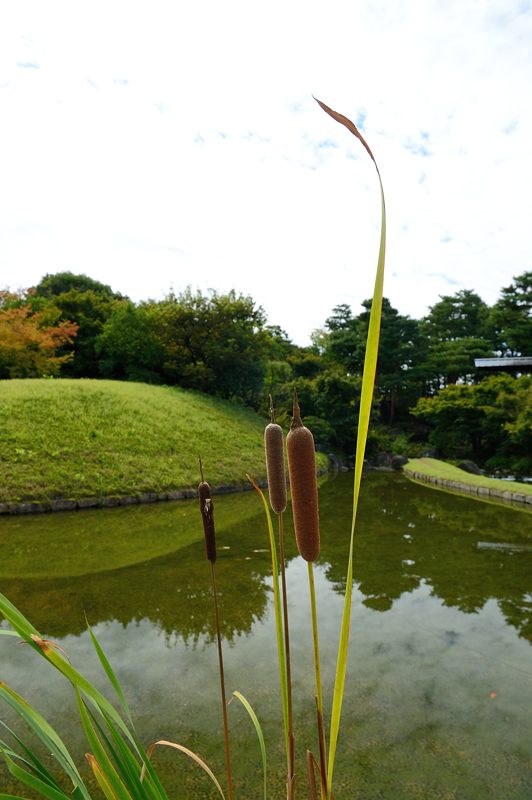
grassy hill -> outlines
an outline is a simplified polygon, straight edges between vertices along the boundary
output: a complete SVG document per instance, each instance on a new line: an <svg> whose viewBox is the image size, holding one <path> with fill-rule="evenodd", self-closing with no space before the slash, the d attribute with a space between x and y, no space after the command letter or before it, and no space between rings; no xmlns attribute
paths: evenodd
<svg viewBox="0 0 532 800"><path fill-rule="evenodd" d="M190 391L144 384L94 380L34 380L0 381L0 461L1 465L0 502L47 501L59 498L78 500L91 497L128 496L148 492L160 493L196 487L199 479L198 454L202 456L206 478L212 486L244 484L246 471L257 478L264 477L263 435L264 421L251 411L221 400Z"/></svg>

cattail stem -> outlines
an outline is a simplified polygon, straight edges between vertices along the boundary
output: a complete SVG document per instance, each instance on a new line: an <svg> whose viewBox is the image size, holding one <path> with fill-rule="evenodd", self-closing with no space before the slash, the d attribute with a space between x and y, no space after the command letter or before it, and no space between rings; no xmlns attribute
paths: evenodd
<svg viewBox="0 0 532 800"><path fill-rule="evenodd" d="M283 514L282 511L278 516L280 559L283 606L284 636L286 663L287 687L288 723L288 746L289 744L288 761L287 800L292 800L295 796L295 758L294 735L292 701L291 670L288 614L288 606L285 567L284 546Z"/></svg>
<svg viewBox="0 0 532 800"><path fill-rule="evenodd" d="M220 681L225 744L226 763L228 786L228 796L229 800L233 799L232 775L230 751L229 733L226 698L221 636L220 618L215 575L215 563L211 560L211 574L212 588L215 610L218 652Z"/></svg>
<svg viewBox="0 0 532 800"><path fill-rule="evenodd" d="M313 567L313 562L307 561L308 573L313 639L314 661L316 688L316 700L318 719L318 727L320 759L321 787L322 798L326 798L327 793L326 786L326 747L323 720L323 702L320 663L317 618L315 589Z"/></svg>

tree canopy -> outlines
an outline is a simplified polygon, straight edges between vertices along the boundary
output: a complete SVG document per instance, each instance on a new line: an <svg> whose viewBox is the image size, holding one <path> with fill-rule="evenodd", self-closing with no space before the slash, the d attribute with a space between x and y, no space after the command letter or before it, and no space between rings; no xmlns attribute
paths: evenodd
<svg viewBox="0 0 532 800"><path fill-rule="evenodd" d="M83 377L101 377L178 385L246 403L268 416L269 394L273 395L280 424L288 424L294 386L298 391L304 414L311 421L319 446L353 453L360 388L371 302L364 300L358 313L345 303L336 305L322 327L311 334L311 346L298 347L278 325L268 324L263 309L250 297L234 291L226 293L187 290L136 304L97 280L68 271L44 276L36 288L16 293L0 292L0 378L48 375ZM529 446L530 414L525 402L531 393L525 381L504 376L494 381L474 366L475 358L497 354L532 355L532 271L516 276L491 308L472 290L461 289L453 295L443 295L420 321L402 314L383 297L381 331L373 413L373 441L387 447L403 447L411 437L438 447L443 456L463 452L486 462L494 458L522 463L524 448Z"/></svg>

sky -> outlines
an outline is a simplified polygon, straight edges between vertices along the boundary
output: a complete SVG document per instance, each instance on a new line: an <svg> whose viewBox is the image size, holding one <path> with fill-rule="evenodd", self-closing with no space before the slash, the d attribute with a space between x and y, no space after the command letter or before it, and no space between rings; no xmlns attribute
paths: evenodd
<svg viewBox="0 0 532 800"><path fill-rule="evenodd" d="M400 312L420 319L440 296L471 288L491 305L513 277L531 269L530 248L532 161L532 0L320 0L273 0L260 4L251 0L45 0L0 0L0 289L34 286L44 274L67 270L88 275L139 301L186 289L236 291L250 296L265 309L270 324L280 325L297 344L305 345L338 303L348 303L359 314L361 302L372 295L380 228L380 198L376 169L358 140L318 108L313 95L354 121L368 141L381 171L387 206L386 296Z"/></svg>

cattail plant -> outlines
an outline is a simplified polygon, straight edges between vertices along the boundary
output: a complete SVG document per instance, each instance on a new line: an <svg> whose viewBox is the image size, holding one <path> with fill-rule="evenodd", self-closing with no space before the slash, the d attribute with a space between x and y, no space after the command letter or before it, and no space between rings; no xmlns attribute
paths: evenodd
<svg viewBox="0 0 532 800"><path fill-rule="evenodd" d="M296 391L294 389L293 412L293 420L286 440L294 526L297 545L300 554L308 562L313 562L319 556L320 546L318 500L316 473L316 463L314 439L310 430L303 425Z"/></svg>
<svg viewBox="0 0 532 800"><path fill-rule="evenodd" d="M269 496L271 508L278 517L279 544L283 608L285 659L286 663L287 698L288 742L287 764L288 768L287 785L287 799L291 800L295 795L295 755L292 702L291 671L288 610L284 549L283 514L287 506L286 479L283 434L281 426L276 424L272 396L269 395L271 423L266 426L264 434L265 453Z"/></svg>
<svg viewBox="0 0 532 800"><path fill-rule="evenodd" d="M286 440L295 535L298 549L301 556L307 561L313 638L319 749L320 753L320 778L322 799L326 798L326 752L323 715L323 702L320 664L313 562L319 557L320 547L319 516L315 448L313 435L309 429L303 425L296 391L294 388L293 413L293 421Z"/></svg>
<svg viewBox="0 0 532 800"><path fill-rule="evenodd" d="M207 558L211 565L211 580L215 614L217 638L222 707L225 745L228 788L228 794L229 800L233 799L232 776L227 709L221 635L220 618L215 574L216 550L216 539L212 498L210 486L204 479L202 462L200 457L199 461L201 478L198 488L199 502L204 531Z"/></svg>
<svg viewBox="0 0 532 800"><path fill-rule="evenodd" d="M271 423L266 426L264 433L264 438L268 485L270 504L273 511L277 514L282 514L287 507L285 460L284 455L283 432L281 426L275 423L275 419L272 396L269 395Z"/></svg>

